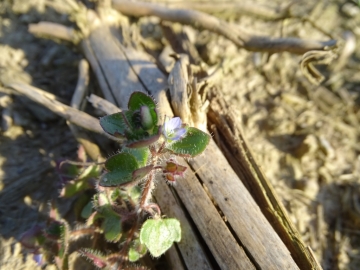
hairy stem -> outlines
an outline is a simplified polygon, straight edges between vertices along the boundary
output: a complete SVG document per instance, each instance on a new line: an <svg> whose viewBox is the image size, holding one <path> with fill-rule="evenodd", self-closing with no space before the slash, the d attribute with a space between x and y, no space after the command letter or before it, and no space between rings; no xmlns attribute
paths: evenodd
<svg viewBox="0 0 360 270"><path fill-rule="evenodd" d="M127 257L127 253L129 249L129 246L134 237L135 234L138 229L139 225L139 218L138 221L134 224L129 232L125 242L120 252L120 254L124 256L125 259ZM123 259L119 265L118 269L123 269L123 263L126 261L124 260Z"/></svg>
<svg viewBox="0 0 360 270"><path fill-rule="evenodd" d="M154 185L153 180L153 173L150 173L147 178L144 188L142 192L140 203L140 211L148 209L146 207L147 202L148 202L151 195L151 192Z"/></svg>
<svg viewBox="0 0 360 270"><path fill-rule="evenodd" d="M164 149L166 141L164 141L161 145L158 151L157 150L157 155L161 154L161 153Z"/></svg>
<svg viewBox="0 0 360 270"><path fill-rule="evenodd" d="M148 208L148 202L150 198L152 190L153 190L154 186L154 174L152 171L148 176L143 189L142 193L139 207L139 211L146 211L150 213L151 215L155 214L151 210L152 207ZM153 146L149 147L152 157L151 164L155 165L157 162L159 156L162 152L164 150L165 144L167 142L164 141L159 148L157 152ZM160 216L161 213L159 207L157 207L157 211Z"/></svg>

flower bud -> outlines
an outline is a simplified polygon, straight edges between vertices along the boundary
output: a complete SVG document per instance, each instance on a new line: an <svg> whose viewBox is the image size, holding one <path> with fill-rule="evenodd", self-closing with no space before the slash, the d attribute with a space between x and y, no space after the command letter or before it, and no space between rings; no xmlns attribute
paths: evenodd
<svg viewBox="0 0 360 270"><path fill-rule="evenodd" d="M154 126L153 120L151 115L150 108L147 106L141 106L140 111L140 118L141 124L144 130L151 130Z"/></svg>

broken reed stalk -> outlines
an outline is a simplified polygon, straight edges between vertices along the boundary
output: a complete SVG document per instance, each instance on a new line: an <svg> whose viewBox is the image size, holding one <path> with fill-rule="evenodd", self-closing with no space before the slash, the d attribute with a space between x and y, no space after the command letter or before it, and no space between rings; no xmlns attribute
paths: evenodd
<svg viewBox="0 0 360 270"><path fill-rule="evenodd" d="M214 132L216 133L215 139L218 144L229 161L232 167L253 196L265 215L286 245L300 269L309 269L320 270L322 269L311 251L310 247L306 246L302 240L300 235L292 223L285 209L273 188L271 184L266 178L257 164L245 139L242 133L240 121L233 113L230 106L223 99L221 94L217 93L213 90L209 95L211 102L210 109L208 113L209 125L215 128Z"/></svg>

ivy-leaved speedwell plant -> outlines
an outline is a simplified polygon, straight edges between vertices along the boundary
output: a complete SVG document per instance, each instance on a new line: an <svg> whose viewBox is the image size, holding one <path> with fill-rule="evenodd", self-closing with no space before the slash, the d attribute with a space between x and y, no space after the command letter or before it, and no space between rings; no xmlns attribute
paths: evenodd
<svg viewBox="0 0 360 270"><path fill-rule="evenodd" d="M173 218L164 218L161 214L160 207L151 201L151 194L155 186L155 174L161 174L163 179L169 183L173 183L186 172L187 167L178 163L175 156L191 158L201 154L209 143L210 136L199 129L183 124L179 117L168 119L160 126L155 101L149 96L141 92L135 92L130 97L127 110L100 118L100 124L105 132L111 135L122 139L123 143L121 150L116 154L108 158L104 164L102 173L99 165L94 165L87 168L74 180L66 182L61 192L62 197L72 196L94 186L97 191L90 201L82 207L81 216L87 219L86 227L70 232L65 221L53 212L48 226L56 228L56 234L50 244L47 238L49 228L41 228L37 227L25 233L22 239L23 244L35 254L34 258L41 262L43 253L49 260L49 256L54 258L57 265L61 268L67 263L67 256L66 247L72 236L82 234L101 233L107 242L116 243L121 251L103 255L100 250L86 249L81 249L80 253L89 259L99 268L124 269L127 262L136 262L149 251L152 256L157 257L161 255L175 243L181 241L181 229L179 221ZM89 182L95 175L99 176L100 180ZM49 249L45 247L52 246L52 254Z"/></svg>

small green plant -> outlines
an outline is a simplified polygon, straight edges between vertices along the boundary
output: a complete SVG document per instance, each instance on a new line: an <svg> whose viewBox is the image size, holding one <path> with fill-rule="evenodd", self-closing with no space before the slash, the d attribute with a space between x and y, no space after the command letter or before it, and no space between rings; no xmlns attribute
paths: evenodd
<svg viewBox="0 0 360 270"><path fill-rule="evenodd" d="M132 263L136 262L148 252L154 257L158 257L171 247L173 243L181 241L181 229L179 221L173 218L164 218L158 205L151 201L151 195L155 185L155 174L161 174L163 180L169 183L175 183L178 177L182 177L188 168L177 162L176 156L191 158L201 154L209 143L210 136L198 129L182 123L179 117L165 119L164 125L159 125L159 119L154 100L149 96L140 92L136 92L131 95L128 104L128 110L102 117L100 123L103 129L111 135L125 140L120 151L107 159L103 166L93 165L79 172L79 166L68 164L67 175L78 174L75 180L65 180L64 186L61 191L61 196L68 197L83 193L76 208L81 210L79 214L86 219L86 226L70 231L66 222L52 209L47 227L42 228L37 226L24 234L22 238L23 245L34 254L34 258L40 264L46 261L54 260L60 269L66 269L68 258L68 247L72 239L77 239L81 236L90 235L101 235L111 247L99 250L81 248L79 252L94 263L99 269L138 269ZM89 193L83 190L96 190L90 200L86 203ZM80 160L85 161L84 156Z"/></svg>

